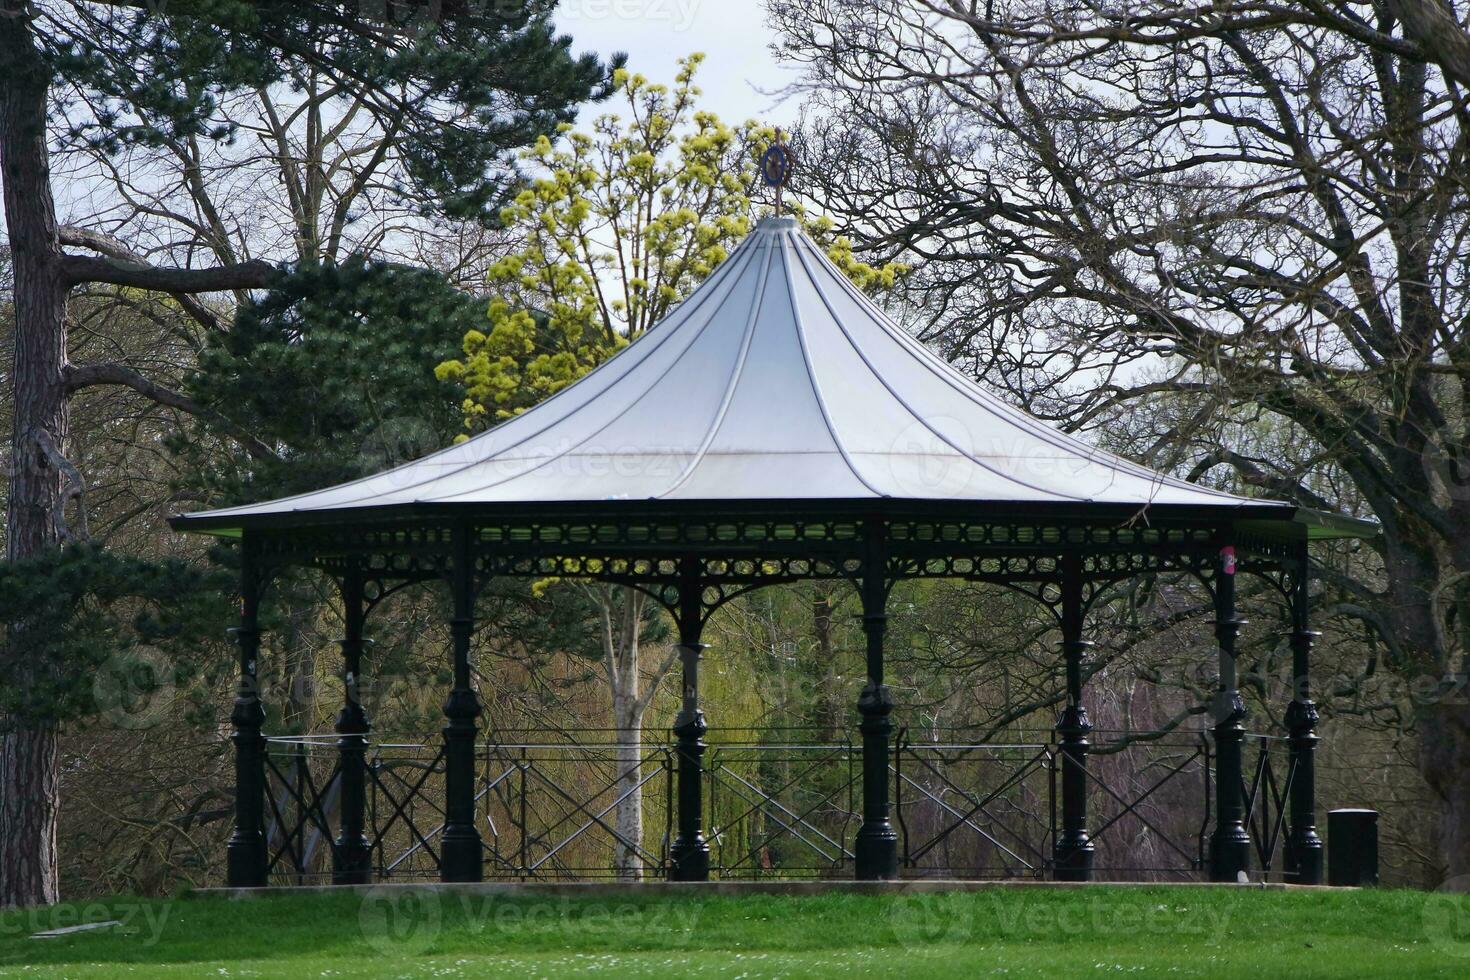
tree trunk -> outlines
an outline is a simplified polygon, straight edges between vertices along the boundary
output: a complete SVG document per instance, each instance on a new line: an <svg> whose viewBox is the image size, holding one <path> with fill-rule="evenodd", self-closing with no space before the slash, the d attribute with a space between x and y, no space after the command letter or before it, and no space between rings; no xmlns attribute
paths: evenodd
<svg viewBox="0 0 1470 980"><path fill-rule="evenodd" d="M0 741L0 839L5 843L0 855L0 908L55 904L59 899L57 863L57 802L59 794L58 737L52 727L27 727L12 732Z"/></svg>
<svg viewBox="0 0 1470 980"><path fill-rule="evenodd" d="M641 845L643 838L642 789L639 785L641 769L641 713L637 705L637 688L629 693L620 686L614 692L614 716L617 720L616 770L619 775L614 791L621 800L615 810L614 826L619 839L615 844L614 872L618 878L636 880L643 876L643 863L639 848L622 842Z"/></svg>
<svg viewBox="0 0 1470 980"><path fill-rule="evenodd" d="M46 120L49 74L36 49L30 23L12 0L0 0L0 129L0 174L3 178L3 201L13 257L16 326L13 367L14 421L6 532L6 560L20 562L59 545L65 536L64 481L56 459L64 450L68 429L67 400L63 377L66 348L66 288L49 179ZM56 835L58 746L55 726L14 718L4 719L0 746L0 907L48 904L58 901ZM11 622L5 656L19 656L24 622Z"/></svg>
<svg viewBox="0 0 1470 980"><path fill-rule="evenodd" d="M614 842L613 869L619 879L640 880L644 869L640 849L643 838L642 793L640 782L642 739L642 719L647 703L640 671L641 602L637 593L628 588L601 589L600 596L605 666L610 689L611 717L615 732L614 762L616 778L613 786L614 798L619 800L613 811L613 824L617 838ZM656 677L651 683L656 688L658 681Z"/></svg>
<svg viewBox="0 0 1470 980"><path fill-rule="evenodd" d="M1465 619L1470 607L1465 599L1463 585L1456 590L1456 614L1448 624L1436 583L1458 581L1462 569L1470 569L1470 553L1461 548L1446 554L1405 532L1386 537L1383 550L1386 573L1386 605L1392 635L1399 646L1396 665L1413 689L1421 679L1437 679L1463 671L1463 651L1470 638ZM1423 693L1412 695L1416 712L1419 772L1439 800L1438 817L1441 871L1446 880L1464 882L1470 874L1470 778L1466 778L1470 755L1470 704L1464 703L1468 693L1456 686L1443 696L1430 699Z"/></svg>
<svg viewBox="0 0 1470 980"><path fill-rule="evenodd" d="M1463 703L1464 692L1456 691L1445 702L1426 707L1420 715L1420 769L1430 786L1440 798L1439 827L1444 878L1457 890L1470 891L1470 780L1464 778L1465 760L1470 758L1470 705Z"/></svg>
<svg viewBox="0 0 1470 980"><path fill-rule="evenodd" d="M839 740L845 720L847 707L844 701L845 690L835 658L832 630L834 607L831 595L820 586L812 593L811 604L818 670L822 672L817 684L814 707L823 739L830 741Z"/></svg>

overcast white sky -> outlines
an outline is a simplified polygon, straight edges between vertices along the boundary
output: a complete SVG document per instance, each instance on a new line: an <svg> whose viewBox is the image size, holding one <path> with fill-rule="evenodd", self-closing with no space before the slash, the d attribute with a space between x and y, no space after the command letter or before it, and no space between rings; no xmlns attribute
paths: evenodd
<svg viewBox="0 0 1470 980"><path fill-rule="evenodd" d="M788 124L796 118L797 106L794 99L779 104L775 97L760 93L778 90L796 78L790 69L778 67L769 50L770 33L762 0L563 0L557 15L557 27L574 37L574 49L606 56L617 50L629 54L628 67L656 82L671 83L678 58L697 51L707 55L696 81L705 93L701 105L733 124L750 117L765 123Z"/></svg>

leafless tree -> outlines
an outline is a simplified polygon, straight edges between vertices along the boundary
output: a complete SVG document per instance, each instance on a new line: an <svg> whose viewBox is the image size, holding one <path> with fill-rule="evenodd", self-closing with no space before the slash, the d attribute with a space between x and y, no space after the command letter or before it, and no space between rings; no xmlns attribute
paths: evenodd
<svg viewBox="0 0 1470 980"><path fill-rule="evenodd" d="M1364 555L1334 558L1324 569L1344 599L1337 609L1360 620L1395 668L1450 683L1462 673L1470 618L1470 437L1464 407L1470 388L1470 296L1465 289L1466 182L1470 119L1464 91L1467 5L1425 2L1155 3L776 0L770 6L785 55L806 62L809 105L807 180L829 210L841 211L874 254L905 256L918 267L910 283L924 336L1033 411L1078 428L1123 427L1135 454L1205 479L1289 496L1310 506L1375 516L1385 531ZM1470 872L1470 709L1457 698L1427 698L1417 704L1421 770L1439 797L1447 873Z"/></svg>

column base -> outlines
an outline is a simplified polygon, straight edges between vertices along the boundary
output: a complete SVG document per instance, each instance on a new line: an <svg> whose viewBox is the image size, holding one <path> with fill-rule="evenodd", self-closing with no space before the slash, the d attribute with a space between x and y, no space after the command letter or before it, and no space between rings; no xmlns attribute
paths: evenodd
<svg viewBox="0 0 1470 980"><path fill-rule="evenodd" d="M897 835L892 826L886 822L878 825L865 825L859 829L854 847L855 861L855 879L867 881L898 879Z"/></svg>
<svg viewBox="0 0 1470 980"><path fill-rule="evenodd" d="M478 833L472 829L467 832L463 830L453 833L446 832L441 845L441 882L478 882L483 880L484 845Z"/></svg>
<svg viewBox="0 0 1470 980"><path fill-rule="evenodd" d="M1088 836L1084 835L1079 838L1064 839L1059 837L1054 843L1054 879L1058 881L1071 882L1083 882L1091 880L1095 853L1095 847Z"/></svg>
<svg viewBox="0 0 1470 980"><path fill-rule="evenodd" d="M230 887L243 888L266 887L268 877L266 843L263 834L246 834L236 831L227 844L226 884Z"/></svg>
<svg viewBox="0 0 1470 980"><path fill-rule="evenodd" d="M1285 872L1289 883L1315 885L1322 884L1324 880L1324 845L1314 828L1293 832L1289 835L1285 845Z"/></svg>
<svg viewBox="0 0 1470 980"><path fill-rule="evenodd" d="M708 881L710 874L710 852L708 844L702 836L690 842L679 840L674 843L670 852L670 863L667 880L684 882L693 881Z"/></svg>
<svg viewBox="0 0 1470 980"><path fill-rule="evenodd" d="M1214 882L1237 882L1241 873L1249 871L1250 861L1251 841L1247 832L1237 828L1212 836L1210 850L1210 880Z"/></svg>
<svg viewBox="0 0 1470 980"><path fill-rule="evenodd" d="M371 845L365 836L353 841L340 839L335 843L334 855L333 884L370 884L372 879Z"/></svg>
<svg viewBox="0 0 1470 980"><path fill-rule="evenodd" d="M440 879L445 882L478 882L483 880L484 846L477 827L475 807L476 718L482 713L478 696L471 688L461 686L451 690L444 706L444 714L448 721L442 733L445 741L444 757L446 822L441 844ZM455 619L456 631L467 630L467 620Z"/></svg>

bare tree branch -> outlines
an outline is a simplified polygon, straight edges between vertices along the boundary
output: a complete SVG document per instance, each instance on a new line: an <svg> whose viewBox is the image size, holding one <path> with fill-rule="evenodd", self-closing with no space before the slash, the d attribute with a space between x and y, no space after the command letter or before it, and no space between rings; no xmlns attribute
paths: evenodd
<svg viewBox="0 0 1470 980"><path fill-rule="evenodd" d="M101 254L137 267L153 269L151 264L138 255L119 239L98 231L70 226L63 226L58 229L58 240L65 246L88 248ZM218 316L204 304L188 293L176 292L171 294L186 312L209 330L218 332L223 327Z"/></svg>
<svg viewBox="0 0 1470 980"><path fill-rule="evenodd" d="M236 265L202 269L168 269L114 259L69 255L62 256L60 266L63 280L72 285L93 282L171 293L196 293L258 288L267 288L281 274L275 266L260 260L252 260Z"/></svg>
<svg viewBox="0 0 1470 980"><path fill-rule="evenodd" d="M70 393L98 385L118 385L130 388L159 404L215 421L256 458L277 460L278 456L274 449L213 411L183 394L147 378L137 371L125 365L116 363L96 363L81 365L68 364L64 370L64 383Z"/></svg>

